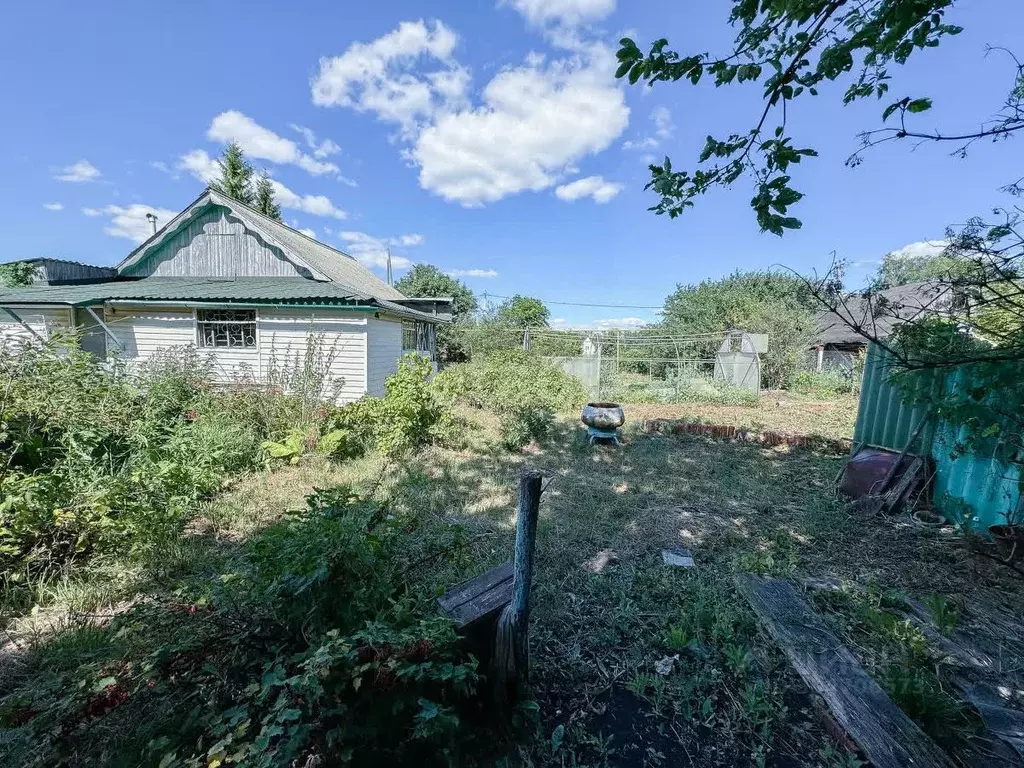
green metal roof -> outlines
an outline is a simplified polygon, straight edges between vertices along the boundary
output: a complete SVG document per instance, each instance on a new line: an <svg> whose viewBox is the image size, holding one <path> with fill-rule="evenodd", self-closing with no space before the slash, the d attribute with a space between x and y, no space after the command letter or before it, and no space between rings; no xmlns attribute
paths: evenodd
<svg viewBox="0 0 1024 768"><path fill-rule="evenodd" d="M66 305L79 306L99 304L111 301L209 302L214 303L355 306L375 306L398 315L435 321L444 319L387 300L367 299L336 283L307 280L303 278L272 277L208 278L150 277L145 279L61 286L32 286L0 292L0 306Z"/></svg>

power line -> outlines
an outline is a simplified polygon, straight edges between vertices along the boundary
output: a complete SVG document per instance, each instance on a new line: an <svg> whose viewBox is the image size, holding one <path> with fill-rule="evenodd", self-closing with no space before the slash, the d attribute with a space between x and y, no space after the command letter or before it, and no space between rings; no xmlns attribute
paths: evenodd
<svg viewBox="0 0 1024 768"><path fill-rule="evenodd" d="M664 310L663 305L654 306L642 305L608 304L554 301L539 299L542 303L547 304L566 306L588 307L601 308L626 309ZM483 295L485 299L490 298L509 299L513 297L485 292Z"/></svg>

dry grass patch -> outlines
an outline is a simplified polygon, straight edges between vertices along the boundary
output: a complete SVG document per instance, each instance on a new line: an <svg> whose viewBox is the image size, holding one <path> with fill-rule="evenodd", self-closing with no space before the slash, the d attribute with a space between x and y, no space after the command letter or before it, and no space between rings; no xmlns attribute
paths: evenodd
<svg viewBox="0 0 1024 768"><path fill-rule="evenodd" d="M852 438L857 412L857 397L852 395L843 395L833 400L811 401L794 397L785 392L764 392L757 406L733 406L693 403L671 404L641 404L624 406L628 423L636 423L650 419L693 419L706 423L742 427L757 431L769 429L802 435L818 435L833 438Z"/></svg>

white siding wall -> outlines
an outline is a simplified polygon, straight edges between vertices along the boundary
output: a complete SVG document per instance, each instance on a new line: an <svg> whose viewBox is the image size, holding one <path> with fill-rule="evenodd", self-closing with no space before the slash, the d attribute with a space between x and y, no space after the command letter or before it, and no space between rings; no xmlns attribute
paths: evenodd
<svg viewBox="0 0 1024 768"><path fill-rule="evenodd" d="M367 320L365 314L326 310L269 310L259 312L258 334L263 376L267 375L275 365L279 368L284 365L302 366L308 345L311 340L322 336L320 357L323 363L330 362L330 376L335 380L344 379L338 398L338 402L352 402L366 393Z"/></svg>
<svg viewBox="0 0 1024 768"><path fill-rule="evenodd" d="M62 329L67 329L70 325L70 309L40 309L20 308L13 311L42 338L47 339L54 333ZM0 311L0 340L4 343L12 343L35 342L36 340L32 333L21 324L16 322L4 311Z"/></svg>
<svg viewBox="0 0 1024 768"><path fill-rule="evenodd" d="M383 396L385 380L397 370L399 360L402 355L402 325L400 321L385 320L370 318L368 324L367 372L368 393L375 396Z"/></svg>
<svg viewBox="0 0 1024 768"><path fill-rule="evenodd" d="M335 380L345 380L338 397L339 402L351 402L366 393L366 358L367 320L363 314L326 310L257 310L257 349L199 349L213 359L215 380L223 384L251 375L263 381L272 372L288 366L303 365L310 337L323 335L321 359L330 363L329 376ZM115 311L107 310L105 320L123 347L122 355L129 361L140 362L152 356L159 348L196 344L195 316L192 310L148 310L119 308Z"/></svg>

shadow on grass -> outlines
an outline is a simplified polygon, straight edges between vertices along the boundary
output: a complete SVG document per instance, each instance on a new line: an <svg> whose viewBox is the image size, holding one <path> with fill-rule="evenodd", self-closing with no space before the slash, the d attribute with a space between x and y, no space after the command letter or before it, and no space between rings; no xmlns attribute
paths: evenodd
<svg viewBox="0 0 1024 768"><path fill-rule="evenodd" d="M731 586L737 569L793 577L805 574L875 582L912 593L932 588L938 578L949 580L950 548L924 549L921 541L935 533L850 519L831 490L840 459L803 450L728 443L692 436L648 436L627 432L623 447L589 446L581 428L564 420L547 444L512 454L497 447L495 426L486 414L475 414L459 449L431 447L381 470L380 461L368 460L340 467L307 467L249 481L221 503L220 514L207 514L181 541L169 544L138 589L180 625L189 606L197 606L196 632L207 622L202 601L244 555L248 541L288 508L297 508L313 486L345 481L375 491L389 513L407 521L398 578L416 591L423 611L433 611L432 599L451 586L512 557L517 477L527 465L548 475L540 513L531 635L532 687L541 711L536 733L522 734L514 753L538 765L577 762L624 764L792 764L837 750L813 716L803 688L773 646L757 634L753 618ZM166 640L160 619L144 632L120 631L130 619L111 627L88 623L37 645L19 678L24 696L0 713L0 723L11 731L24 726L87 672L94 678L135 663L147 646ZM139 696L131 706L114 706L60 737L60 748L81 755L136 755L149 739L166 730L191 699L184 689L178 697ZM697 569L663 566L661 548L678 546L692 550ZM56 722L72 721L99 694L91 690L69 701ZM611 553L598 573L586 565L599 552ZM670 674L657 674L654 665L669 657Z"/></svg>

